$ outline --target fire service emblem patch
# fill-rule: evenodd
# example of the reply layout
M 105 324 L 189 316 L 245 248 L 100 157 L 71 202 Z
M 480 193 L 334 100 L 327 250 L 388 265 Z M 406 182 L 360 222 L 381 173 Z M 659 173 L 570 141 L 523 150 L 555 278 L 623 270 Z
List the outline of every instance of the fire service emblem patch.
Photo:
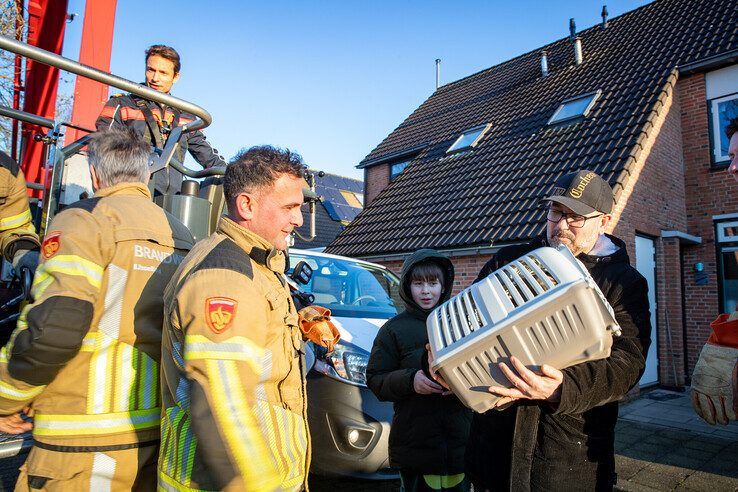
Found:
M 218 334 L 229 328 L 232 324 L 235 318 L 237 305 L 237 301 L 226 297 L 211 297 L 206 300 L 206 322 L 212 331 Z
M 41 250 L 44 258 L 48 259 L 54 255 L 59 250 L 61 242 L 61 232 L 56 231 L 52 232 L 46 236 L 42 244 Z

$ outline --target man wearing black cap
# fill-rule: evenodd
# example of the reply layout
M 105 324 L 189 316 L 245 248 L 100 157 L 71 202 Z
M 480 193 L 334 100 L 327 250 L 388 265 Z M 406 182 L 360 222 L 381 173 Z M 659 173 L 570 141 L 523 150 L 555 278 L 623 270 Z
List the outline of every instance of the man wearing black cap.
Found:
M 630 265 L 624 241 L 605 232 L 611 220 L 613 194 L 610 185 L 594 172 L 584 170 L 566 175 L 557 181 L 552 194 L 543 200 L 548 203 L 546 233 L 527 244 L 504 247 L 483 267 L 477 280 L 538 247 L 565 245 L 586 267 L 614 310 L 616 318 L 622 329 L 622 336 L 615 337 L 610 356 L 606 359 L 579 364 L 560 371 L 545 365 L 538 371 L 529 370 L 512 356 L 510 366 L 499 364 L 511 383 L 512 388 L 490 387 L 489 391 L 502 397 L 497 408 L 474 416 L 467 452 L 467 471 L 475 484 L 475 490 L 612 490 L 616 480 L 614 461 L 614 430 L 618 415 L 618 402 L 638 381 L 644 369 L 651 330 L 646 280 Z

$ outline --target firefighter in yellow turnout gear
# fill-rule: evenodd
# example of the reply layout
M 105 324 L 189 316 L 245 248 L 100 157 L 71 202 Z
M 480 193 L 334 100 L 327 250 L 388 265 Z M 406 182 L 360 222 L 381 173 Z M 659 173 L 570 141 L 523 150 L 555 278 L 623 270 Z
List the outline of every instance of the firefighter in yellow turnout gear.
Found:
M 162 343 L 162 388 L 163 394 L 162 447 L 159 460 L 159 490 L 299 490 L 306 486 L 309 463 L 309 440 L 299 320 L 284 278 L 286 236 L 302 223 L 302 164 L 298 155 L 269 147 L 257 147 L 244 153 L 228 166 L 224 179 L 224 189 L 230 215 L 222 218 L 215 233 L 201 242 L 189 254 L 165 291 L 165 325 Z
M 16 162 L 4 152 L 0 152 L 0 251 L 5 259 L 12 263 L 17 271 L 23 265 L 34 271 L 38 261 L 39 241 L 32 220 L 29 205 L 24 174 Z
M 153 490 L 156 485 L 156 465 L 161 407 L 159 381 L 160 344 L 163 312 L 162 295 L 165 287 L 194 241 L 183 224 L 152 203 L 147 186 L 149 146 L 129 131 L 113 130 L 95 135 L 89 152 L 95 197 L 72 204 L 54 218 L 42 246 L 43 255 L 32 285 L 33 303 L 24 309 L 9 342 L 0 353 L 0 412 L 3 422 L 18 418 L 14 413 L 29 405 L 34 412 L 33 432 L 35 443 L 17 481 L 16 490 Z

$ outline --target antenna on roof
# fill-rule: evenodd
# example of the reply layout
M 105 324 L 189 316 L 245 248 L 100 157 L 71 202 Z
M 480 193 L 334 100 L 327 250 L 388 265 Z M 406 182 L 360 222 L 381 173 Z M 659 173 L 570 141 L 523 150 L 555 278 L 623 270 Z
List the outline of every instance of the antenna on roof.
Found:
M 547 53 L 544 49 L 541 53 L 541 60 L 540 58 L 542 76 L 545 77 L 548 75 L 549 71 L 548 70 Z
M 602 30 L 605 30 L 608 26 L 608 13 L 607 6 L 603 5 L 601 14 L 602 20 L 601 26 Z
M 436 66 L 436 91 L 440 86 L 440 71 L 441 59 L 436 58 L 435 62 Z
M 575 40 L 576 36 L 576 25 L 575 20 L 574 18 L 570 18 L 569 23 L 570 36 L 570 40 L 573 42 Z

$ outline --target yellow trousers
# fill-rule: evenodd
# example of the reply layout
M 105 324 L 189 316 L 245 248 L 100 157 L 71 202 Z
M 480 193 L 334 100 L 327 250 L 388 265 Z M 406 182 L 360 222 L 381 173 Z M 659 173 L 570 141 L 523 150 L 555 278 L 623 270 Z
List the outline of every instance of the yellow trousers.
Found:
M 111 491 L 156 491 L 158 444 L 145 447 L 103 452 L 65 452 L 53 451 L 33 446 L 25 463 L 20 469 L 20 473 L 15 491 L 31 491 L 40 490 L 52 492 L 59 491 L 70 492 Z

